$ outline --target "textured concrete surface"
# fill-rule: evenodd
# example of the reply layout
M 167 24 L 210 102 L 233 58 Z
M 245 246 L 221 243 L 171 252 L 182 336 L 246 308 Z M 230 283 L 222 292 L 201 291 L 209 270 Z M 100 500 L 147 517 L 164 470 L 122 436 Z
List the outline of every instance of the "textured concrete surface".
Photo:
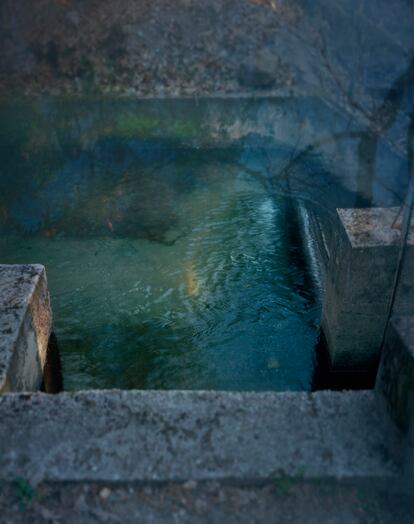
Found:
M 414 477 L 414 316 L 397 317 L 392 320 L 388 329 L 384 348 L 379 369 L 376 386 L 376 392 L 380 406 L 389 422 L 387 426 L 390 436 L 391 446 L 395 457 L 403 466 L 406 473 Z
M 338 215 L 352 247 L 364 249 L 372 247 L 399 246 L 401 241 L 401 230 L 402 214 L 399 209 L 395 207 L 385 208 L 377 208 L 372 208 L 338 209 Z M 414 246 L 414 220 L 407 239 L 410 246 Z
M 20 476 L 31 480 L 70 481 L 162 481 L 238 479 L 244 481 L 262 480 L 285 476 L 300 478 L 329 477 L 384 477 L 396 475 L 397 469 L 388 456 L 373 392 L 265 393 L 119 391 L 82 391 L 76 394 L 63 393 L 55 396 L 38 393 L 4 395 L 0 397 L 0 480 L 10 480 Z
M 327 341 L 333 369 L 368 369 L 377 362 L 391 296 L 400 248 L 399 244 L 401 235 L 397 207 L 396 208 L 337 209 L 337 226 L 332 241 L 326 280 L 326 293 L 323 308 L 322 325 Z M 406 263 L 396 299 L 395 310 L 402 314 L 414 314 L 414 289 L 411 277 L 414 271 L 414 226 L 407 247 Z
M 10 391 L 35 390 L 39 388 L 42 381 L 42 374 L 45 363 L 52 320 L 46 276 L 44 267 L 40 265 L 0 265 L 0 392 Z

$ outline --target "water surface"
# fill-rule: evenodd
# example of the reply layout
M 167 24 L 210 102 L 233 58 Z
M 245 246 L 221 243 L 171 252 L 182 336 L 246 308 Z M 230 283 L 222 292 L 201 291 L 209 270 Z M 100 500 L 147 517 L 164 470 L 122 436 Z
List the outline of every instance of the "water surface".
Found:
M 106 388 L 263 390 L 310 389 L 314 364 L 314 349 L 317 341 L 320 308 L 313 292 L 299 240 L 293 201 L 289 194 L 277 195 L 251 167 L 248 150 L 193 148 L 132 131 L 122 132 L 123 126 L 115 121 L 111 128 L 86 118 L 79 120 L 77 132 L 71 114 L 47 131 L 39 117 L 26 120 L 26 128 L 22 111 L 20 123 L 3 135 L 3 159 L 0 231 L 1 263 L 43 263 L 47 269 L 54 316 L 54 327 L 60 348 L 65 389 Z M 52 122 L 50 110 L 39 114 Z M 15 174 L 8 177 L 4 165 Z

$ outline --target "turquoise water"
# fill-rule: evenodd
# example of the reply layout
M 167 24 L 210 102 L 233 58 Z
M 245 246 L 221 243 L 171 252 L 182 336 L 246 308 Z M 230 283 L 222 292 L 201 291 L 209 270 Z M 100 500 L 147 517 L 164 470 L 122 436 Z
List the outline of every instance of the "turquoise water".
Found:
M 110 388 L 264 390 L 310 390 L 314 368 L 320 308 L 313 295 L 299 240 L 292 199 L 287 195 L 277 196 L 246 168 L 245 155 L 232 151 L 204 151 L 160 145 L 159 141 L 144 142 L 135 138 L 100 137 L 91 145 L 56 144 L 56 135 L 46 136 L 30 151 L 28 139 L 17 134 L 13 139 L 14 149 L 2 148 L 3 166 L 15 167 L 15 177 L 1 172 L 2 196 L 0 200 L 0 263 L 41 263 L 46 265 L 54 316 L 54 328 L 60 349 L 65 389 Z

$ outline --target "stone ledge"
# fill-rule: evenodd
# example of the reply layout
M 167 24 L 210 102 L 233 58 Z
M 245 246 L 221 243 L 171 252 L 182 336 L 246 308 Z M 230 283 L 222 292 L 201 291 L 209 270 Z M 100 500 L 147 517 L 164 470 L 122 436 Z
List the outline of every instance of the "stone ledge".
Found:
M 84 523 L 105 524 L 285 524 L 413 524 L 414 500 L 408 486 L 407 493 L 396 487 L 393 478 L 344 481 L 325 479 L 308 480 L 281 478 L 262 484 L 245 484 L 213 481 L 197 482 L 192 480 L 182 483 L 164 483 L 160 484 L 79 482 L 73 483 L 43 483 L 37 486 L 31 486 L 21 480 L 14 483 L 3 483 L 0 487 L 0 504 L 3 523 L 62 524 Z M 22 489 L 33 495 L 32 500 L 22 500 Z M 15 486 L 20 486 L 20 493 Z
M 39 389 L 42 379 L 43 369 L 45 365 L 48 343 L 51 331 L 52 319 L 45 269 L 42 265 L 0 265 L 0 393 L 10 391 L 31 391 Z
M 389 457 L 373 392 L 255 393 L 168 391 L 120 391 L 112 390 L 47 395 L 41 393 L 4 395 L 0 397 L 0 479 L 8 480 L 20 477 L 36 481 L 117 481 L 163 482 L 189 479 L 204 480 L 262 481 L 285 476 L 304 478 L 373 478 L 394 477 L 399 471 Z
M 395 207 L 385 208 L 375 207 L 371 208 L 339 209 L 337 211 L 341 222 L 353 248 L 381 247 L 392 246 L 399 246 L 401 242 L 401 222 L 402 218 L 399 208 Z M 414 246 L 414 220 L 411 225 L 408 240 L 410 246 Z

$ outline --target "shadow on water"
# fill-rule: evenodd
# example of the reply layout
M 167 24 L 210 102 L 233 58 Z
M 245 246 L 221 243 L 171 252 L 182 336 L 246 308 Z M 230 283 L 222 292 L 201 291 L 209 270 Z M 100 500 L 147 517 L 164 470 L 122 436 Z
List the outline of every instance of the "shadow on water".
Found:
M 85 387 L 132 389 L 206 389 L 214 381 L 208 372 L 208 367 L 204 365 L 192 341 L 192 328 L 175 329 L 171 326 L 163 326 L 149 319 L 141 323 L 134 323 L 126 319 L 125 321 L 105 326 L 102 332 L 80 332 L 70 339 L 64 341 L 67 372 L 70 369 L 82 379 Z M 79 363 L 94 376 L 90 383 L 88 377 L 82 377 L 82 371 L 78 370 Z M 73 387 L 73 374 L 69 374 L 68 386 Z

